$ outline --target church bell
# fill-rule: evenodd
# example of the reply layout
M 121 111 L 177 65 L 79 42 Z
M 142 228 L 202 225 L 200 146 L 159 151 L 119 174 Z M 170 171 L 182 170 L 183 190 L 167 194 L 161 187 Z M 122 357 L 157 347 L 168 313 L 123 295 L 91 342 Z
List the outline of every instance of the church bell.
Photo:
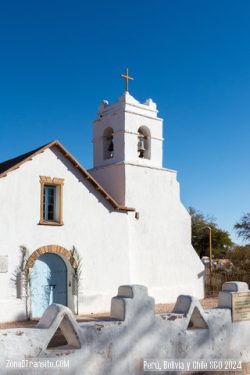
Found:
M 109 147 L 108 145 L 108 150 L 110 157 L 113 157 L 114 145 L 113 141 L 113 137 L 111 137 Z
M 113 152 L 114 150 L 114 148 L 113 139 L 111 139 L 108 149 L 109 152 Z
M 145 146 L 145 141 L 143 137 L 140 137 L 139 144 L 138 142 L 138 147 L 139 157 L 143 158 L 144 156 L 144 152 L 146 151 Z

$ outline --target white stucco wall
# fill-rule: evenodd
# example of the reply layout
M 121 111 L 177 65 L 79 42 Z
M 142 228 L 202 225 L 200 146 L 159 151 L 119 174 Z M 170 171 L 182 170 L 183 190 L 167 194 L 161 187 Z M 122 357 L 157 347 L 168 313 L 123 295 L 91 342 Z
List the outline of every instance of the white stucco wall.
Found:
M 122 163 L 117 163 L 107 166 L 102 166 L 89 170 L 91 174 L 97 181 L 101 181 L 102 185 L 109 194 L 121 205 L 125 205 L 126 187 L 125 173 L 125 169 Z
M 179 183 L 176 179 L 176 172 L 166 169 L 150 167 L 129 163 L 120 163 L 102 168 L 98 168 L 90 171 L 101 184 L 117 198 L 120 190 L 116 190 L 116 185 L 112 182 L 118 180 L 120 175 L 125 175 L 124 204 L 129 207 L 135 207 L 140 219 L 135 220 L 133 215 L 129 215 L 129 232 L 130 244 L 129 251 L 131 283 L 148 285 L 150 293 L 155 297 L 157 303 L 176 300 L 177 296 L 181 293 L 191 294 L 202 299 L 204 295 L 204 266 L 191 244 L 191 220 L 190 216 L 180 201 Z
M 79 301 L 79 313 L 101 312 L 109 310 L 108 302 L 115 292 L 117 285 L 135 283 L 148 285 L 150 294 L 159 302 L 167 302 L 174 301 L 180 293 L 191 294 L 199 298 L 203 298 L 203 287 L 204 267 L 191 245 L 191 226 L 190 217 L 180 201 L 179 188 L 175 172 L 162 168 L 162 119 L 158 118 L 156 106 L 150 99 L 141 104 L 126 92 L 114 105 L 101 105 L 98 118 L 93 124 L 94 142 L 94 168 L 89 171 L 111 195 L 121 204 L 135 208 L 140 217 L 136 219 L 134 212 L 117 212 L 108 203 L 56 147 L 37 155 L 17 169 L 0 179 L 0 255 L 8 255 L 8 273 L 0 273 L 1 292 L 0 297 L 0 320 L 25 319 L 25 300 L 16 299 L 16 288 L 12 279 L 20 260 L 19 245 L 25 245 L 31 253 L 43 246 L 52 245 L 59 245 L 69 250 L 74 245 L 81 254 L 83 267 Z M 55 226 L 39 225 L 40 213 L 40 175 L 65 179 L 63 190 L 63 226 Z M 137 149 L 138 137 L 137 131 L 140 126 L 146 126 L 151 132 L 151 160 L 139 158 Z M 103 160 L 102 133 L 107 126 L 113 128 L 115 153 L 113 159 Z M 74 310 L 74 299 L 69 297 L 68 306 Z M 68 296 L 72 294 L 72 286 L 68 286 Z M 68 277 L 70 277 L 70 265 L 68 265 Z
M 69 250 L 75 245 L 82 257 L 82 270 L 81 293 L 79 297 L 80 312 L 105 311 L 109 309 L 109 300 L 116 290 L 116 285 L 129 280 L 128 247 L 128 231 L 127 226 L 128 214 L 115 212 L 100 194 L 96 192 L 93 188 L 61 153 L 56 149 L 52 150 L 48 149 L 43 153 L 34 157 L 32 161 L 26 162 L 18 169 L 8 174 L 8 176 L 0 179 L 0 205 L 1 209 L 0 220 L 1 235 L 0 242 L 0 254 L 8 256 L 8 273 L 0 273 L 1 294 L 0 299 L 0 320 L 8 320 L 21 319 L 25 317 L 25 301 L 16 298 L 16 288 L 11 279 L 20 261 L 19 245 L 24 245 L 32 252 L 43 246 L 50 245 L 59 245 Z M 39 176 L 45 176 L 56 177 L 65 179 L 63 190 L 63 226 L 55 226 L 39 225 L 40 213 L 40 187 Z
M 202 299 L 204 295 L 204 266 L 191 244 L 191 220 L 190 216 L 180 201 L 179 190 L 179 184 L 176 179 L 176 173 L 172 171 L 139 166 L 126 163 L 125 167 L 126 183 L 126 204 L 132 206 L 136 205 L 136 209 L 139 213 L 139 219 L 135 222 L 130 220 L 130 238 L 132 238 L 130 251 L 133 268 L 131 283 L 148 284 L 150 293 L 154 296 L 157 302 L 174 301 L 181 292 L 193 295 Z

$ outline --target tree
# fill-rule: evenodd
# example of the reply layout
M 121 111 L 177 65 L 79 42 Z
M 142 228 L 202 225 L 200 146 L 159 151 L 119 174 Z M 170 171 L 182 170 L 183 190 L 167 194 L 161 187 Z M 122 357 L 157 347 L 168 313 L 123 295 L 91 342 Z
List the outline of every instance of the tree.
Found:
M 227 254 L 228 250 L 232 247 L 233 243 L 228 232 L 223 230 L 219 228 L 214 218 L 206 216 L 192 207 L 189 207 L 188 211 L 191 216 L 192 222 L 192 244 L 194 248 L 200 257 L 205 256 L 209 256 L 209 227 L 211 228 L 212 238 L 212 243 L 213 255 L 216 257 L 223 258 Z
M 234 266 L 234 269 L 237 271 L 244 271 L 249 273 L 250 267 L 250 245 L 245 245 L 247 246 L 236 246 L 233 250 L 229 255 L 228 258 L 230 259 Z
M 236 230 L 238 237 L 240 237 L 245 241 L 249 241 L 250 239 L 250 212 L 244 214 L 240 220 L 238 224 L 237 222 L 234 226 L 235 231 Z

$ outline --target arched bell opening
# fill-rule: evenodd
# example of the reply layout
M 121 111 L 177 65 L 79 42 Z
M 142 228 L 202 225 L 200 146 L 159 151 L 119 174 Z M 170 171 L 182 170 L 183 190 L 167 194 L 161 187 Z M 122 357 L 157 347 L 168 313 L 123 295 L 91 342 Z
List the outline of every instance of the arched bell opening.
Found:
M 150 159 L 151 157 L 151 137 L 149 129 L 146 127 L 143 126 L 138 129 L 138 141 L 137 148 L 138 156 L 139 158 Z
M 113 129 L 110 127 L 109 127 L 105 129 L 103 135 L 103 158 L 106 159 L 110 159 L 114 157 L 114 146 L 113 133 Z

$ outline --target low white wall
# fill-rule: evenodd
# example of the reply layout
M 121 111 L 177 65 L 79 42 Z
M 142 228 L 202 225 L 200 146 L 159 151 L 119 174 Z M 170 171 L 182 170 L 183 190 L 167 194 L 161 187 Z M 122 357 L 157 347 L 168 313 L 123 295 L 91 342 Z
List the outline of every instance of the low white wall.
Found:
M 97 321 L 78 324 L 70 310 L 60 305 L 51 305 L 46 311 L 37 326 L 31 329 L 13 329 L 0 331 L 0 365 L 3 370 L 6 364 L 6 359 L 21 360 L 25 358 L 42 362 L 46 361 L 69 360 L 69 368 L 53 369 L 53 374 L 60 374 L 91 375 L 143 375 L 143 359 L 174 359 L 205 360 L 226 359 L 246 362 L 250 361 L 250 321 L 232 322 L 231 308 L 217 308 L 204 311 L 196 298 L 189 296 L 180 295 L 172 313 L 158 315 L 154 315 L 154 299 L 148 296 L 146 287 L 137 285 L 119 287 L 118 295 L 111 300 L 111 321 Z M 59 325 L 67 340 L 69 345 L 50 349 L 46 347 L 53 336 Z M 19 374 L 36 374 L 37 369 L 19 369 Z M 48 368 L 38 372 L 42 374 L 48 374 Z M 6 374 L 12 374 L 14 369 L 6 370 Z M 165 372 L 156 372 L 161 375 Z

